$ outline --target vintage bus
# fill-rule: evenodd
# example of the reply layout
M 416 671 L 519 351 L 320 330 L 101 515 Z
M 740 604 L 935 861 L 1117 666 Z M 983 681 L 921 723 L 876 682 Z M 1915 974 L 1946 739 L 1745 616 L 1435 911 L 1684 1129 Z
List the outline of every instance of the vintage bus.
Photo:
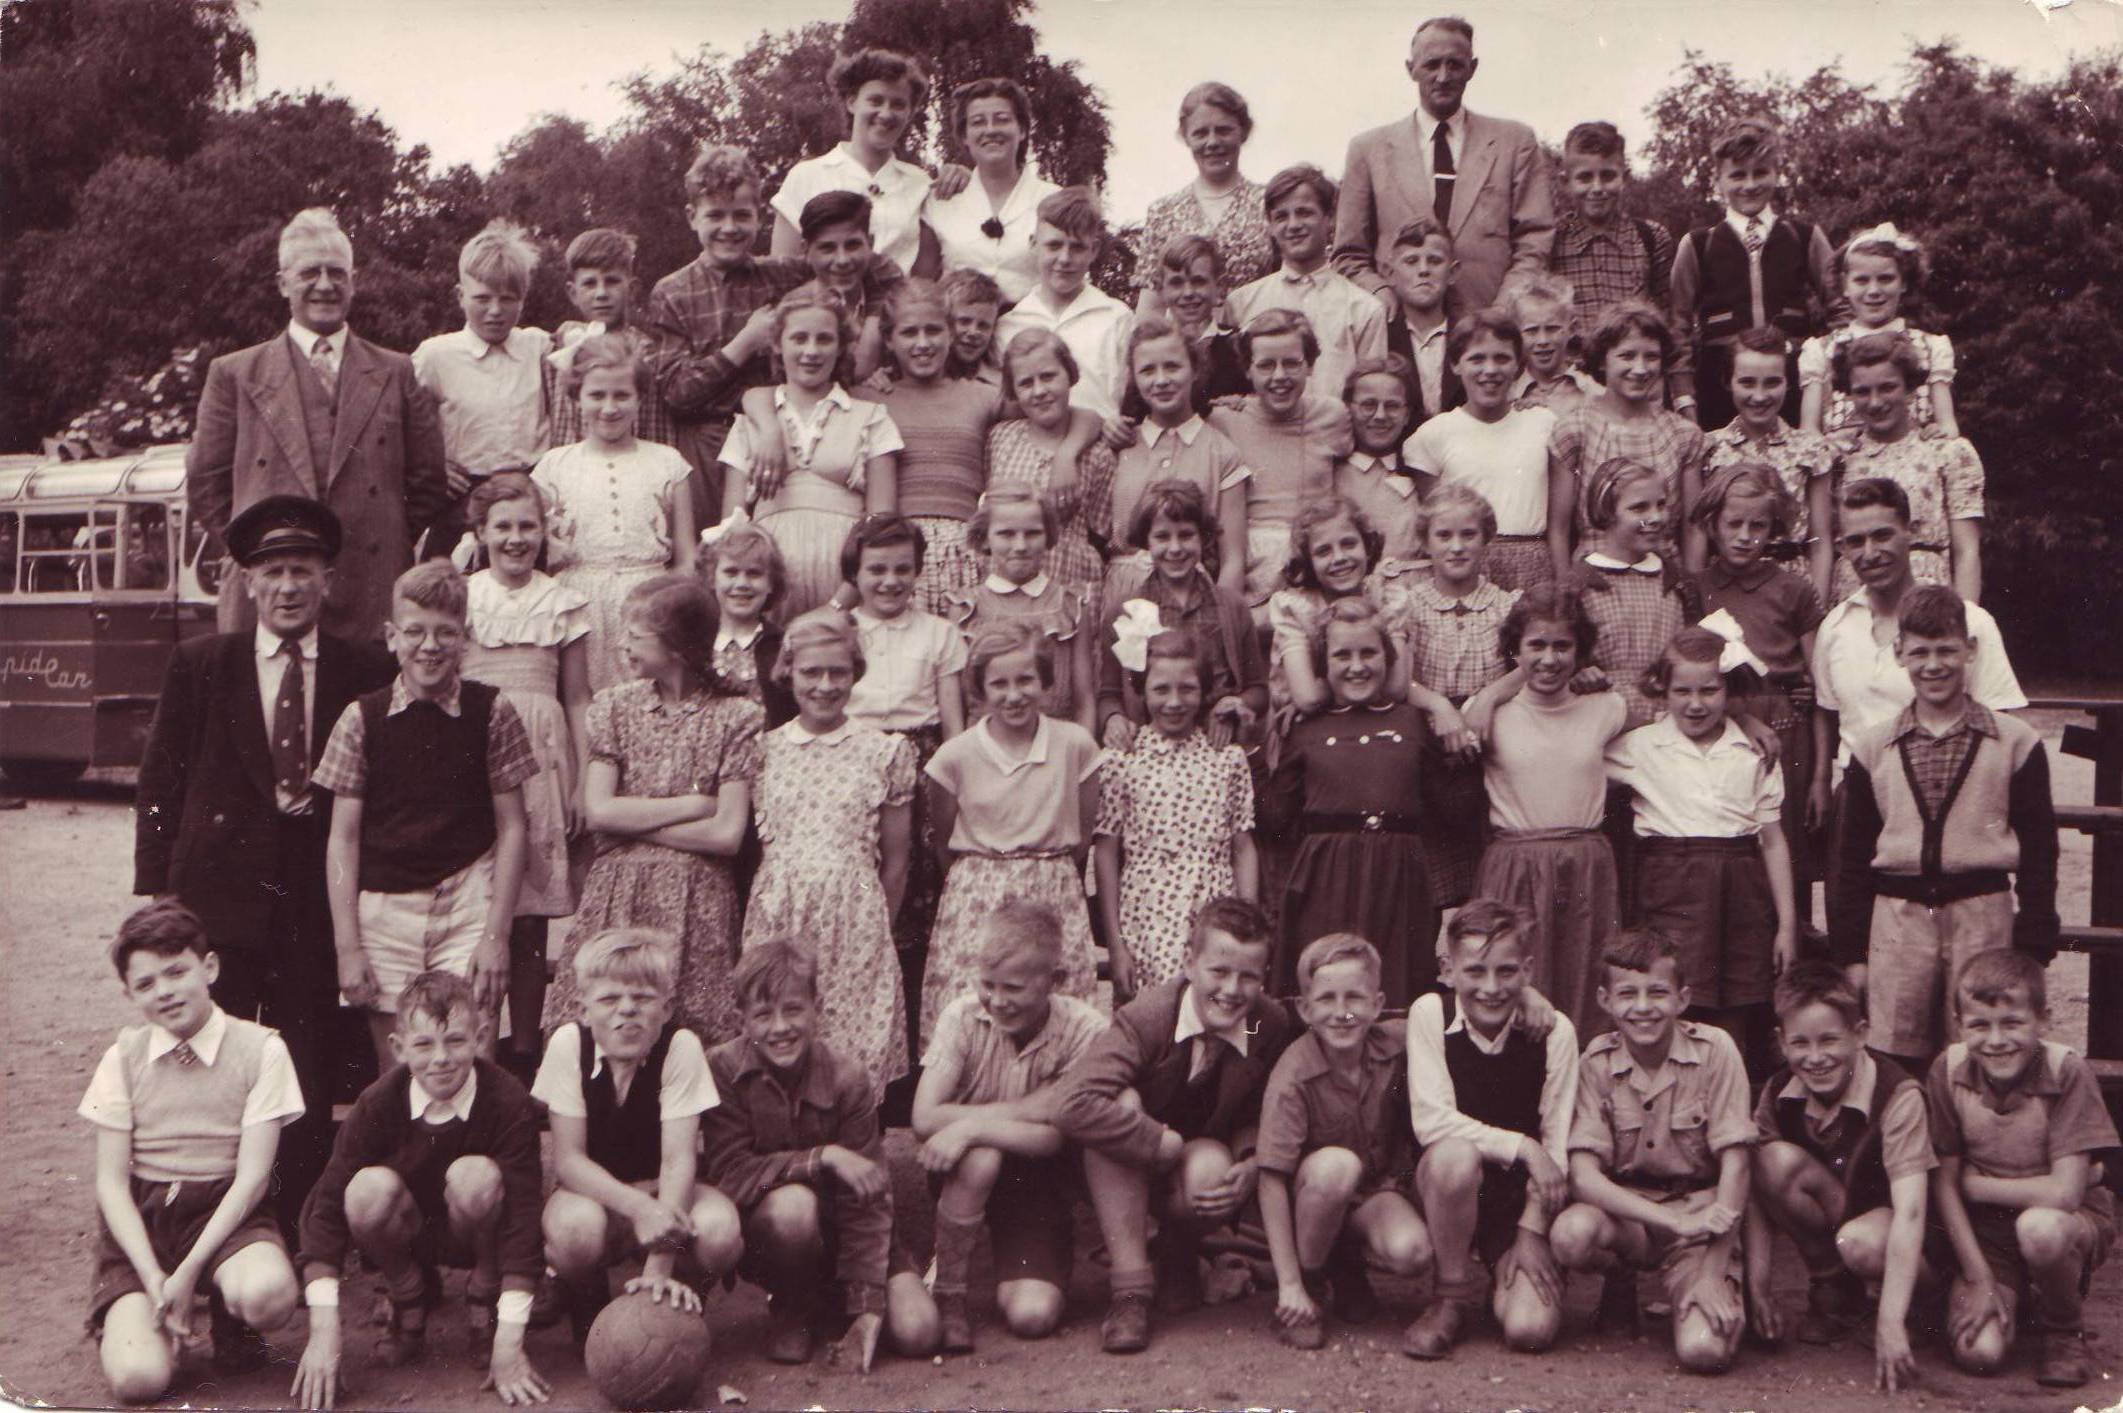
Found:
M 221 554 L 188 519 L 184 493 L 184 446 L 173 444 L 96 460 L 56 461 L 36 456 L 0 456 L 0 769 L 20 788 L 49 788 L 70 781 L 87 768 L 137 765 L 171 652 L 182 639 L 213 631 Z

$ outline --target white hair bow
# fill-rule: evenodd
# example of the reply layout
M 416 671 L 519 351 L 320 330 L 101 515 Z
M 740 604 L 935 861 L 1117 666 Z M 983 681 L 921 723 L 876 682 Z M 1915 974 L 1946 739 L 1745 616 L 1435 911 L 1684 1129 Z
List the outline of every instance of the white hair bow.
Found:
M 1728 673 L 1742 666 L 1748 667 L 1758 675 L 1767 678 L 1769 671 L 1766 663 L 1745 645 L 1743 628 L 1729 610 L 1721 608 L 1699 620 L 1698 626 L 1725 640 L 1725 647 L 1721 650 L 1718 665 L 1720 673 Z
M 1121 616 L 1115 620 L 1116 640 L 1111 651 L 1125 669 L 1135 672 L 1146 671 L 1149 640 L 1164 628 L 1157 605 L 1148 600 L 1139 598 L 1126 601 L 1122 606 Z
M 1913 237 L 1901 232 L 1892 222 L 1884 222 L 1849 238 L 1844 250 L 1853 250 L 1865 245 L 1882 244 L 1890 245 L 1902 253 L 1921 256 L 1923 252 L 1921 243 Z
M 461 573 L 471 573 L 475 564 L 479 547 L 475 534 L 466 530 L 449 555 L 450 560 Z
M 592 321 L 586 324 L 572 323 L 562 327 L 558 344 L 547 357 L 548 363 L 558 372 L 564 375 L 570 371 L 577 347 L 588 338 L 602 335 L 608 331 L 604 321 Z
M 740 506 L 716 524 L 699 531 L 699 543 L 703 549 L 712 549 L 732 530 L 741 525 L 751 525 L 751 516 Z

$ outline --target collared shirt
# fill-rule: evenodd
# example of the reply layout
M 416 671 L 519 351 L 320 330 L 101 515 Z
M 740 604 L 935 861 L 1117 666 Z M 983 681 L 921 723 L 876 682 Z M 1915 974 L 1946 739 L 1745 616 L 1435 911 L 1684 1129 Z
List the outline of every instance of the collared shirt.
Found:
M 996 856 L 1061 853 L 1083 845 L 1095 821 L 1083 817 L 1081 785 L 1097 774 L 1105 755 L 1087 731 L 1073 722 L 1042 715 L 1027 752 L 1013 760 L 993 737 L 991 716 L 941 745 L 923 772 L 957 798 L 957 810 L 949 847 L 956 852 Z
M 1942 732 L 1934 733 L 1920 722 L 1913 704 L 1900 712 L 1888 740 L 1899 747 L 1921 807 L 1928 815 L 1937 815 L 1947 802 L 1957 776 L 1984 736 L 1996 741 L 1999 734 L 1995 716 L 1977 702 L 1966 700 L 1963 713 Z
M 2118 1133 L 2102 1099 L 2099 1083 L 2085 1060 L 2060 1042 L 2045 1040 L 2017 1081 L 2000 1094 L 1992 1089 L 1964 1042 L 1953 1043 L 1933 1063 L 1925 1082 L 1932 1143 L 1938 1154 L 1964 1157 L 1970 1167 L 1986 1175 L 2011 1178 L 2046 1175 L 2060 1158 L 2119 1147 Z M 2098 1190 L 2090 1186 L 2087 1197 L 2094 1198 Z
M 1770 465 L 1793 502 L 1792 526 L 1782 542 L 1803 545 L 1811 542 L 1816 529 L 1810 524 L 1809 494 L 1815 480 L 1835 474 L 1843 459 L 1840 450 L 1825 437 L 1789 426 L 1781 421 L 1766 437 L 1753 438 L 1736 417 L 1732 423 L 1705 434 L 1710 448 L 1702 472 L 1705 482 L 1716 472 L 1744 460 Z M 1807 567 L 1801 558 L 1785 562 L 1795 572 L 1805 572 Z
M 496 695 L 488 725 L 486 770 L 490 792 L 499 795 L 517 789 L 540 770 L 522 719 L 505 695 Z M 359 701 L 350 702 L 334 728 L 311 780 L 317 787 L 351 798 L 362 798 L 368 786 L 365 726 Z M 385 715 L 390 716 L 409 709 L 417 700 L 401 675 L 394 680 Z M 461 679 L 457 679 L 444 698 L 427 702 L 453 718 L 461 714 Z
M 1506 673 L 1498 636 L 1505 617 L 1521 591 L 1506 590 L 1483 577 L 1469 593 L 1456 599 L 1439 590 L 1429 572 L 1394 564 L 1380 570 L 1378 597 L 1396 638 L 1409 643 L 1413 679 L 1459 703 Z
M 1087 505 L 1084 517 L 1088 526 L 1105 529 L 1110 544 L 1134 546 L 1131 539 L 1132 523 L 1141 498 L 1150 486 L 1167 479 L 1186 480 L 1202 492 L 1206 505 L 1215 510 L 1223 493 L 1242 484 L 1251 474 L 1235 445 L 1222 433 L 1211 428 L 1200 416 L 1192 416 L 1175 427 L 1165 427 L 1150 419 L 1142 422 L 1136 443 L 1119 451 L 1108 493 L 1110 504 L 1102 510 Z
M 965 671 L 968 647 L 956 627 L 945 619 L 910 606 L 894 618 L 878 618 L 859 606 L 852 613 L 867 665 L 862 677 L 851 688 L 847 710 L 850 719 L 887 731 L 911 731 L 941 723 L 941 699 L 948 679 Z
M 439 1099 L 427 1092 L 417 1078 L 407 1085 L 408 1108 L 411 1118 L 438 1126 L 444 1123 L 469 1119 L 478 1087 L 476 1069 L 467 1074 L 464 1082 L 450 1099 Z
M 1617 1032 L 1601 1035 L 1590 1044 L 1582 1058 L 1568 1150 L 1593 1154 L 1610 1177 L 1624 1185 L 1681 1182 L 1703 1189 L 1716 1184 L 1722 1150 L 1756 1143 L 1744 1067 L 1734 1042 L 1720 1028 L 1677 1020 L 1667 1060 L 1654 1073 L 1644 1073 Z
M 1035 287 L 998 321 L 994 347 L 1005 350 L 1013 337 L 1029 329 L 1048 329 L 1058 334 L 1078 364 L 1079 377 L 1071 392 L 1071 403 L 1107 419 L 1117 416 L 1127 378 L 1126 341 L 1135 318 L 1131 309 L 1087 282 L 1065 308 L 1057 307 L 1044 285 Z
M 1017 183 L 999 204 L 992 204 L 977 173 L 958 195 L 946 201 L 929 192 L 922 214 L 937 238 L 944 272 L 968 267 L 995 279 L 1008 306 L 1024 298 L 1038 282 L 1032 240 L 1037 228 L 1037 208 L 1044 198 L 1059 189 L 1027 165 L 1020 172 Z M 992 220 L 1000 224 L 1001 235 L 992 236 L 982 227 Z
M 259 1074 L 246 1095 L 240 1126 L 279 1121 L 303 1115 L 305 1106 L 288 1050 L 277 1032 L 266 1035 L 261 1053 Z M 106 1049 L 76 1111 L 98 1127 L 131 1133 L 135 1127 L 133 1096 L 120 1041 Z M 144 1053 L 147 1063 L 177 1066 L 182 1062 L 170 1057 L 180 1044 L 188 1044 L 199 1062 L 210 1068 L 218 1061 L 231 1024 L 228 1015 L 216 1004 L 202 1026 L 186 1043 L 160 1025 L 149 1023 Z
M 772 209 L 793 228 L 800 226 L 802 210 L 811 199 L 826 192 L 843 191 L 865 195 L 871 203 L 870 229 L 875 253 L 894 262 L 903 273 L 912 271 L 919 248 L 920 213 L 929 195 L 933 180 L 920 168 L 893 155 L 874 174 L 863 167 L 843 143 L 793 166 L 771 202 Z
M 1193 1048 L 1190 1064 L 1190 1078 L 1200 1075 L 1210 1061 L 1213 1042 L 1222 1041 L 1243 1057 L 1249 1051 L 1250 1035 L 1243 1023 L 1235 1030 L 1211 1034 L 1201 1013 L 1194 989 L 1190 983 L 1183 987 L 1176 1016 L 1172 1042 L 1177 1047 L 1196 1037 L 1204 1037 Z
M 1495 421 L 1484 421 L 1464 406 L 1427 419 L 1405 440 L 1402 454 L 1410 466 L 1443 482 L 1465 484 L 1482 494 L 1495 511 L 1499 535 L 1544 536 L 1548 526 L 1551 442 L 1556 425 L 1556 414 L 1544 408 L 1511 409 Z
M 1462 1032 L 1482 1054 L 1497 1055 L 1516 1033 L 1523 1033 L 1517 1014 L 1492 1037 L 1466 1024 L 1464 1011 L 1454 1003 L 1451 1022 L 1444 1021 L 1446 999 L 1434 992 L 1417 997 L 1409 1011 L 1407 1038 L 1408 1080 L 1414 1135 L 1425 1148 L 1456 1137 L 1472 1142 L 1485 1162 L 1507 1167 L 1520 1162 L 1525 1134 L 1481 1122 L 1459 1109 L 1456 1090 L 1446 1057 L 1446 1036 Z M 1578 1036 L 1568 1017 L 1558 1013 L 1545 1040 L 1543 1081 L 1539 1103 L 1539 1133 L 1532 1135 L 1557 1166 L 1567 1170 L 1569 1133 L 1578 1080 Z M 1530 1214 L 1544 1222 L 1552 1213 Z
M 1765 1143 L 1781 1139 L 1777 1110 L 1781 1102 L 1796 1101 L 1802 1103 L 1802 1118 L 1809 1138 L 1824 1149 L 1838 1144 L 1854 1126 L 1861 1131 L 1869 1122 L 1880 1070 L 1870 1053 L 1860 1049 L 1853 1064 L 1850 1077 L 1839 1099 L 1824 1106 L 1795 1074 L 1774 1092 L 1765 1088 L 1756 1108 L 1757 1138 Z M 1889 1181 L 1929 1171 L 1937 1167 L 1937 1157 L 1930 1139 L 1923 1085 L 1911 1084 L 1889 1100 L 1880 1117 L 1880 1157 Z
M 1324 1147 L 1344 1148 L 1358 1155 L 1364 1183 L 1374 1183 L 1412 1170 L 1414 1154 L 1406 1100 L 1400 1081 L 1405 1067 L 1406 1022 L 1398 1019 L 1373 1022 L 1364 1035 L 1353 1077 L 1337 1068 L 1315 1030 L 1305 1030 L 1282 1052 L 1266 1082 L 1257 1134 L 1257 1164 L 1264 1171 L 1294 1176 L 1304 1156 Z
M 1334 490 L 1357 504 L 1383 539 L 1382 558 L 1411 560 L 1423 553 L 1418 527 L 1422 508 L 1415 481 L 1395 451 L 1379 456 L 1357 450 L 1336 464 L 1333 476 Z
M 1452 154 L 1455 173 L 1462 164 L 1468 116 L 1464 107 L 1457 109 L 1448 117 L 1441 119 L 1433 116 L 1419 103 L 1414 110 L 1413 117 L 1426 170 L 1430 166 L 1436 130 L 1442 124 L 1446 129 L 1448 149 Z M 1422 204 L 1427 211 L 1430 204 L 1426 202 Z
M 1648 552 L 1635 561 L 1625 562 L 1602 551 L 1593 550 L 1581 556 L 1583 562 L 1599 569 L 1615 572 L 1631 571 L 1647 576 L 1659 576 L 1663 571 L 1663 561 L 1656 552 Z
M 1109 1018 L 1091 1003 L 1057 992 L 1049 996 L 1049 1015 L 1043 1027 L 1020 1044 L 1007 1035 L 984 1008 L 978 994 L 968 992 L 953 999 L 939 1012 L 923 1062 L 925 1072 L 947 1072 L 954 1077 L 944 1102 L 959 1104 L 1013 1103 L 1055 1083 L 1111 1023 Z
M 1658 222 L 1639 222 L 1623 213 L 1604 226 L 1591 225 L 1574 209 L 1565 209 L 1558 216 L 1551 267 L 1555 274 L 1570 281 L 1580 328 L 1592 330 L 1608 307 L 1625 299 L 1642 299 L 1663 311 L 1669 305 L 1668 280 L 1674 254 L 1674 239 Z
M 744 651 L 751 651 L 765 627 L 763 621 L 754 620 L 748 631 L 742 632 L 732 627 L 726 619 L 719 626 L 714 648 L 718 655 L 732 648 Z
M 1225 319 L 1241 329 L 1265 311 L 1280 309 L 1302 313 L 1312 326 L 1320 352 L 1306 383 L 1318 395 L 1340 399 L 1349 371 L 1360 361 L 1384 357 L 1386 350 L 1386 313 L 1377 298 L 1324 263 L 1318 270 L 1301 273 L 1285 267 L 1233 291 L 1226 300 Z
M 1719 736 L 1705 748 L 1688 739 L 1670 715 L 1631 730 L 1609 744 L 1606 754 L 1607 778 L 1632 789 L 1636 833 L 1640 836 L 1678 838 L 1745 838 L 1758 836 L 1763 828 L 1780 822 L 1784 796 L 1783 772 L 1771 764 L 1735 720 L 1727 719 Z
M 1766 206 L 1751 218 L 1728 207 L 1722 221 L 1741 241 L 1748 257 L 1750 292 L 1750 327 L 1762 327 L 1768 323 L 1761 260 L 1761 254 L 1777 221 L 1774 208 Z M 1753 248 L 1746 248 L 1747 235 L 1751 225 L 1757 235 L 1758 242 Z
M 287 334 L 304 362 L 314 362 L 316 347 L 321 340 L 330 349 L 329 362 L 335 374 L 344 371 L 344 360 L 350 337 L 349 325 L 344 324 L 329 334 L 321 334 L 291 320 L 287 327 Z
M 1817 701 L 1821 708 L 1839 713 L 1838 766 L 1847 763 L 1851 749 L 1867 730 L 1886 724 L 1915 699 L 1907 671 L 1894 659 L 1895 634 L 1875 635 L 1875 616 L 1868 590 L 1861 589 L 1827 612 L 1816 635 L 1813 664 Z M 1995 711 L 2013 711 L 2029 705 L 2013 670 L 1994 617 L 1979 604 L 1966 604 L 1969 632 L 1977 647 L 1968 669 L 1969 698 Z
M 984 583 L 989 592 L 999 595 L 1021 594 L 1033 598 L 1039 598 L 1045 594 L 1051 581 L 1048 575 L 1043 571 L 1021 584 L 1015 583 L 999 574 L 992 573 L 987 576 Z
M 685 1025 L 673 1028 L 662 1068 L 658 1104 L 660 1123 L 699 1116 L 721 1102 L 699 1037 Z M 577 1025 L 562 1025 L 551 1034 L 530 1092 L 556 1116 L 582 1119 L 588 1117 L 580 1059 L 583 1029 Z M 592 1036 L 591 1078 L 603 1073 L 609 1057 Z
M 1519 375 L 1511 390 L 1511 405 L 1520 410 L 1543 408 L 1558 413 L 1602 391 L 1600 384 L 1587 373 L 1577 368 L 1568 368 L 1553 379 L 1543 382 L 1529 371 Z
M 412 354 L 416 378 L 437 402 L 448 457 L 473 477 L 532 467 L 548 446 L 542 363 L 550 349 L 550 336 L 542 329 L 518 325 L 501 344 L 491 343 L 468 328 L 426 339 Z
M 1405 312 L 1398 316 L 1407 334 L 1423 405 L 1434 413 L 1441 407 L 1445 397 L 1444 388 L 1449 327 L 1449 321 L 1442 319 L 1428 331 L 1419 331 L 1408 321 Z M 1324 392 L 1325 384 L 1317 384 Z
M 1735 569 L 1714 555 L 1700 577 L 1705 614 L 1724 609 L 1732 614 L 1743 630 L 1745 644 L 1776 674 L 1798 674 L 1806 671 L 1803 638 L 1816 631 L 1824 614 L 1810 579 L 1802 573 L 1789 573 L 1765 558 L 1744 569 Z M 1804 571 L 1804 560 L 1792 560 L 1787 564 Z
M 254 641 L 260 701 L 266 730 L 269 734 L 274 727 L 278 701 L 288 665 L 284 638 L 261 624 L 255 628 Z M 302 686 L 305 741 L 313 739 L 315 730 L 315 686 L 320 636 L 319 629 L 314 627 L 294 641 L 304 661 Z M 293 808 L 301 797 L 291 796 L 276 787 L 276 801 L 283 811 Z
M 837 745 L 858 729 L 853 719 L 844 716 L 839 725 L 825 732 L 813 732 L 799 718 L 786 724 L 782 734 L 791 743 L 799 747 L 820 746 L 830 747 Z
M 1798 379 L 1801 390 L 1818 387 L 1823 394 L 1822 431 L 1832 434 L 1863 425 L 1849 394 L 1834 387 L 1833 366 L 1836 353 L 1858 339 L 1875 333 L 1903 335 L 1922 372 L 1922 385 L 1910 388 L 1909 409 L 1912 420 L 1921 428 L 1933 425 L 1937 417 L 1933 387 L 1942 384 L 1950 389 L 1956 374 L 1956 356 L 1949 336 L 1910 328 L 1905 319 L 1899 316 L 1876 328 L 1866 328 L 1853 322 L 1806 340 L 1798 352 Z

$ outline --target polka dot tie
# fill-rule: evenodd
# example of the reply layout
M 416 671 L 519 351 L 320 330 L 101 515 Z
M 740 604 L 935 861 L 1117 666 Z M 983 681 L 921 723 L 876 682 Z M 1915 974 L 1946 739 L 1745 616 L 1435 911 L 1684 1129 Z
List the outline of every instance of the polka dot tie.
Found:
M 189 1067 L 197 1064 L 200 1058 L 189 1042 L 180 1042 L 169 1052 L 177 1064 L 183 1067 Z
M 275 705 L 270 741 L 276 788 L 284 805 L 299 801 L 307 789 L 309 767 L 306 728 L 304 665 L 299 639 L 285 638 L 280 649 L 287 659 Z
M 1766 239 L 1761 216 L 1757 214 L 1749 217 L 1743 235 L 1743 241 L 1746 249 L 1751 253 L 1758 253 L 1762 248 Z

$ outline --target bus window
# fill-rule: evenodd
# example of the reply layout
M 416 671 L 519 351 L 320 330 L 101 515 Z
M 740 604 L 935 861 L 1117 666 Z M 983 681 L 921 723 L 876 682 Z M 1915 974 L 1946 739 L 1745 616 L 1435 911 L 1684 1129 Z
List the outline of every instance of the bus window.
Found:
M 170 582 L 170 539 L 167 509 L 160 504 L 134 502 L 126 505 L 124 515 L 124 573 L 122 587 L 131 590 L 167 590 Z
M 22 589 L 29 593 L 83 593 L 90 588 L 88 546 L 90 541 L 89 516 L 84 512 L 31 513 L 24 516 L 22 560 Z
M 14 593 L 17 585 L 17 561 L 20 544 L 19 516 L 14 511 L 0 512 L 0 593 Z

